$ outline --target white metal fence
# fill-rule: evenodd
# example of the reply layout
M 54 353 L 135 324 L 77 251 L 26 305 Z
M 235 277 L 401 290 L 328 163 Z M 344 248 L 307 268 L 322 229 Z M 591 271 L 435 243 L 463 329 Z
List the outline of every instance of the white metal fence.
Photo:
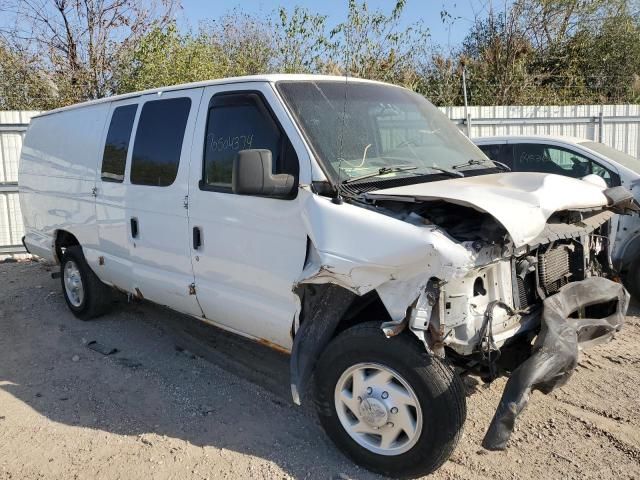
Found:
M 23 137 L 31 117 L 38 112 L 21 111 L 0 112 L 0 255 L 25 252 L 21 242 L 23 227 L 18 198 L 18 164 Z
M 519 106 L 469 107 L 465 113 L 465 107 L 447 107 L 440 109 L 465 132 L 472 137 L 496 135 L 517 135 L 538 134 L 563 135 L 589 139 L 602 142 L 640 159 L 640 105 L 580 105 L 578 106 Z M 38 113 L 29 111 L 14 112 L 0 112 L 0 256 L 24 251 L 21 241 L 23 230 L 22 218 L 18 201 L 17 184 L 18 163 L 23 137 L 31 117 Z
M 601 142 L 640 159 L 640 105 L 579 105 L 575 106 L 476 106 L 468 108 L 468 119 L 464 107 L 450 107 L 440 108 L 466 133 L 472 137 L 480 137 L 498 135 L 557 135 L 577 137 Z

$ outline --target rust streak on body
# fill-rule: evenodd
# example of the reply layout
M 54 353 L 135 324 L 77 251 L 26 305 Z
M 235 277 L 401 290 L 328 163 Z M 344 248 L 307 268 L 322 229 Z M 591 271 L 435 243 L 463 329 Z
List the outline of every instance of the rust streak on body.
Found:
M 259 337 L 256 341 L 260 344 L 268 347 L 281 353 L 288 354 L 286 355 L 291 354 L 289 350 L 268 340 L 260 338 Z

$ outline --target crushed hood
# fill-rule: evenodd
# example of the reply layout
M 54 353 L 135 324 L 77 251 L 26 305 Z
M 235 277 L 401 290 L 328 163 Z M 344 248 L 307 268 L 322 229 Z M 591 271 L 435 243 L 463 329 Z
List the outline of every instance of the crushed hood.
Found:
M 583 209 L 605 208 L 610 202 L 604 192 L 604 188 L 581 180 L 552 174 L 528 172 L 509 172 L 424 183 L 374 191 L 367 194 L 368 199 L 377 200 L 381 199 L 428 201 L 442 200 L 476 209 L 489 214 L 502 224 L 509 234 L 516 247 L 523 246 L 533 240 L 543 231 L 550 216 L 557 211 Z

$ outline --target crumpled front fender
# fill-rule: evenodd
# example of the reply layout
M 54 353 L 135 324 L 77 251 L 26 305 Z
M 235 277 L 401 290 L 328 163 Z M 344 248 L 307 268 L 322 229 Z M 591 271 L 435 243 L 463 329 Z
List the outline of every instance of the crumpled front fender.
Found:
M 430 278 L 448 279 L 464 275 L 474 266 L 475 256 L 471 251 L 450 239 L 434 226 L 419 226 L 348 203 L 334 204 L 330 199 L 311 194 L 303 190 L 300 195 L 308 195 L 303 204 L 303 216 L 309 240 L 305 268 L 292 288 L 301 300 L 303 318 L 295 334 L 290 363 L 292 393 L 295 403 L 300 403 L 317 358 L 330 339 L 342 317 L 354 298 L 365 295 L 375 290 L 393 322 L 400 322 L 405 318 L 408 308 L 424 291 Z
M 296 284 L 318 284 L 333 283 L 360 295 L 376 290 L 393 320 L 398 321 L 405 317 L 407 308 L 418 298 L 430 278 L 435 277 L 444 280 L 465 275 L 475 264 L 474 254 L 462 245 L 453 241 L 436 227 L 425 225 L 418 226 L 371 210 L 346 203 L 336 205 L 330 199 L 311 194 L 304 203 L 303 215 L 311 245 L 304 270 Z

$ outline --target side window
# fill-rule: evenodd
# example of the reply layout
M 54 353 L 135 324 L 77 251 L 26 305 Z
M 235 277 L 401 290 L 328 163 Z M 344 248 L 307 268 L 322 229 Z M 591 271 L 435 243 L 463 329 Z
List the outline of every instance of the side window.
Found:
M 233 161 L 240 150 L 251 149 L 268 149 L 272 152 L 273 173 L 288 173 L 297 177 L 299 168 L 297 157 L 294 150 L 260 96 L 256 93 L 215 94 L 210 101 L 207 122 L 204 150 L 203 173 L 203 187 L 224 191 L 231 191 Z
M 489 159 L 497 161 L 500 161 L 499 154 L 500 156 L 500 149 L 501 145 L 497 144 L 499 145 L 478 145 L 478 147 Z
M 149 101 L 144 104 L 140 115 L 132 154 L 131 179 L 132 184 L 160 186 L 168 186 L 174 182 L 177 175 L 185 130 L 192 101 L 188 98 L 173 98 L 175 99 L 157 100 Z
M 551 173 L 567 176 L 579 177 L 589 174 L 589 160 L 574 153 L 543 144 L 516 144 L 514 147 L 514 165 L 518 171 L 525 171 Z
M 611 172 L 607 169 L 599 164 L 592 161 L 591 165 L 592 169 L 592 173 L 599 176 L 603 178 L 609 187 L 614 186 L 620 185 L 619 178 L 617 174 Z
M 514 163 L 516 171 L 531 171 L 557 174 L 576 178 L 580 178 L 592 173 L 601 176 L 609 187 L 615 183 L 614 176 L 611 172 L 600 165 L 595 163 L 590 159 L 576 152 L 564 148 L 541 144 L 518 144 L 514 146 Z
M 137 103 L 116 108 L 113 112 L 105 144 L 103 155 L 101 173 L 101 179 L 104 181 L 117 182 L 123 182 L 124 178 L 125 167 L 131 134 L 137 108 Z

